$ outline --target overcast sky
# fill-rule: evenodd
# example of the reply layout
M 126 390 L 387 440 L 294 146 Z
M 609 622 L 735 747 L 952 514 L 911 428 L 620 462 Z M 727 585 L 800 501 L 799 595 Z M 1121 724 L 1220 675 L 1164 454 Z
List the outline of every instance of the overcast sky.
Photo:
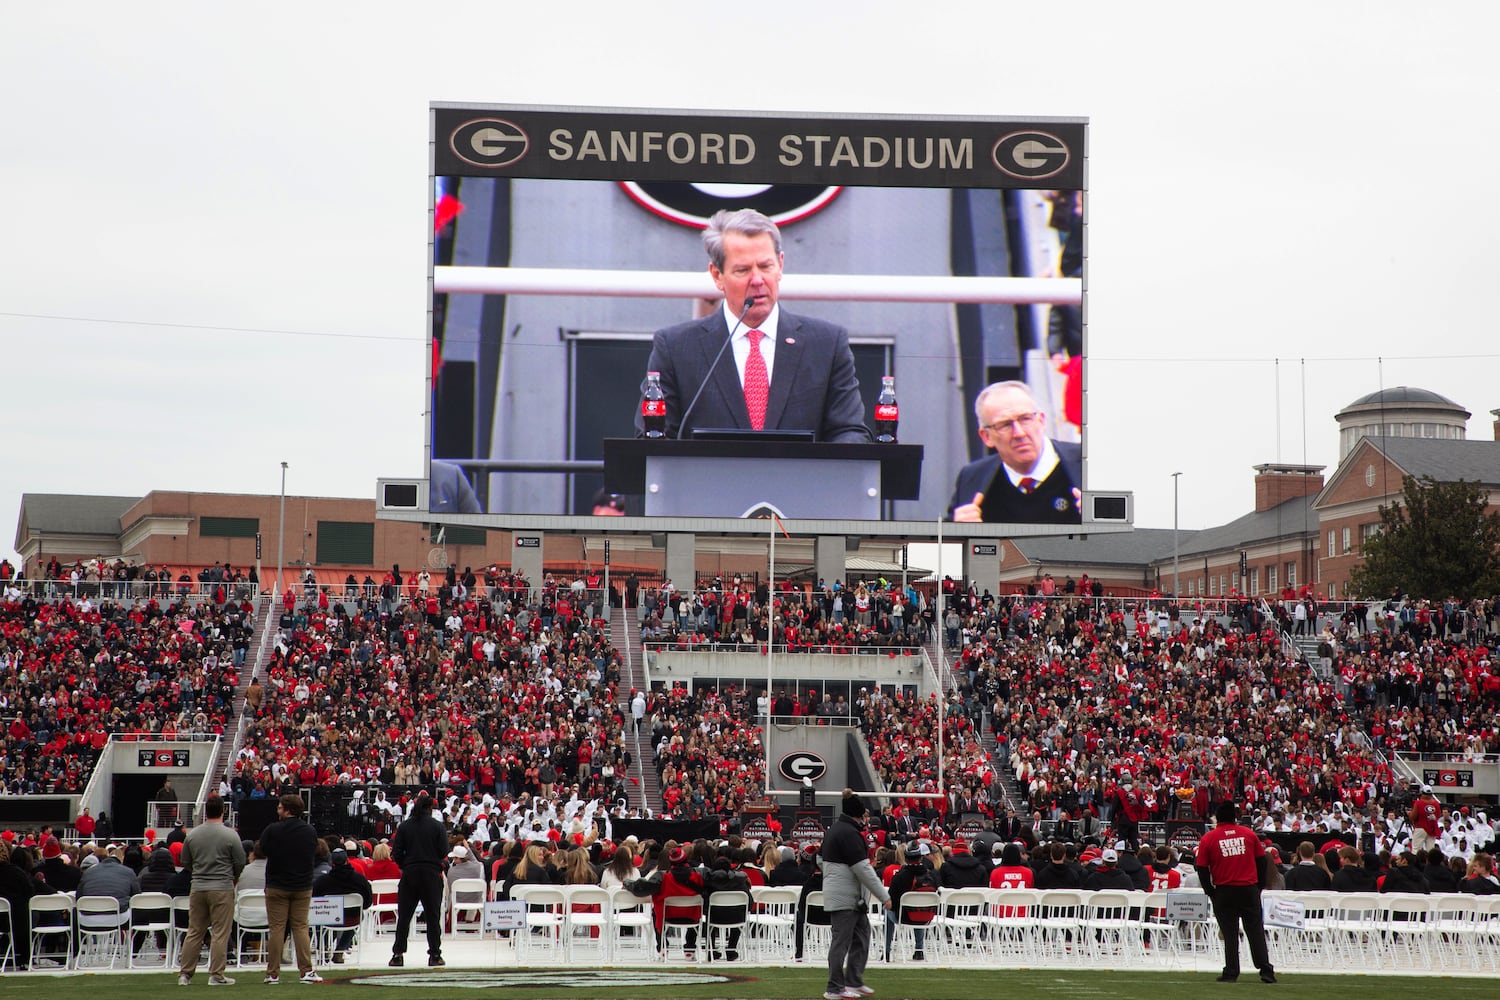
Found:
M 377 476 L 418 475 L 422 458 L 429 101 L 862 113 L 1081 116 L 1091 119 L 1089 173 L 1090 487 L 1135 491 L 1138 526 L 1171 526 L 1173 471 L 1181 471 L 1181 524 L 1188 529 L 1224 522 L 1251 508 L 1253 464 L 1275 461 L 1336 465 L 1335 411 L 1384 384 L 1427 387 L 1470 409 L 1469 437 L 1487 438 L 1500 395 L 1500 343 L 1491 321 L 1497 233 L 1496 4 L 1344 3 L 763 3 L 746 7 L 684 2 L 524 4 L 45 3 L 11 5 L 0 49 L 0 370 L 7 416 L 0 458 L 0 555 L 9 554 L 23 491 L 141 495 L 153 489 L 277 493 L 284 459 L 289 495 L 372 497 Z

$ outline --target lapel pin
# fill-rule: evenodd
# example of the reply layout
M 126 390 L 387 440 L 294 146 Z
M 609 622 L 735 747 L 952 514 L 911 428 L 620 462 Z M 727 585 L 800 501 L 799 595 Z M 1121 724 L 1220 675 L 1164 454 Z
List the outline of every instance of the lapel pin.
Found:
M 784 342 L 789 345 L 793 345 L 796 343 L 795 338 L 787 337 Z

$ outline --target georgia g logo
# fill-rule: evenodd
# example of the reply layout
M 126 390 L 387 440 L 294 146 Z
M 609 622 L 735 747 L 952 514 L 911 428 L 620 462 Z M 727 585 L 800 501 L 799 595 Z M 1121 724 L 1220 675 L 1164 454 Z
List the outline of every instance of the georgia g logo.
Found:
M 778 763 L 778 772 L 789 781 L 800 782 L 805 778 L 816 782 L 827 772 L 827 765 L 822 757 L 810 751 L 800 750 L 783 756 Z
M 993 161 L 1002 172 L 1019 179 L 1036 181 L 1050 177 L 1062 171 L 1070 161 L 1070 153 L 1066 143 L 1054 135 L 1038 131 L 1025 131 L 1008 134 L 997 141 L 992 153 Z
M 515 123 L 500 118 L 483 118 L 464 122 L 454 129 L 450 137 L 450 146 L 455 155 L 467 163 L 484 168 L 501 168 L 516 162 L 527 153 L 530 143 L 527 133 Z

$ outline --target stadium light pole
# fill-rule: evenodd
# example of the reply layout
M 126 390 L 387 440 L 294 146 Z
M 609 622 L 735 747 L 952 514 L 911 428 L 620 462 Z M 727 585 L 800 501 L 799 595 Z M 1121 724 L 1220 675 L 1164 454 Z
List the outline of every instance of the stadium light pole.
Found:
M 280 507 L 278 535 L 278 557 L 277 562 L 276 589 L 272 596 L 273 600 L 278 600 L 283 590 L 282 576 L 283 570 L 285 518 L 285 487 L 288 464 L 285 460 L 280 463 L 281 471 Z
M 1178 491 L 1179 479 L 1182 472 L 1172 472 L 1174 501 L 1173 540 L 1173 597 L 1174 601 L 1180 602 L 1179 566 L 1178 503 Z

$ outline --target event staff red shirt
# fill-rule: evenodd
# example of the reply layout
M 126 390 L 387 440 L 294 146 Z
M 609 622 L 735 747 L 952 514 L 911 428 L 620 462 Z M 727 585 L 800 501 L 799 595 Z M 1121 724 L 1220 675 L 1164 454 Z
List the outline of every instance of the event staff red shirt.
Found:
M 1251 886 L 1259 883 L 1259 861 L 1265 853 L 1257 835 L 1250 828 L 1237 823 L 1220 823 L 1200 839 L 1196 864 L 1208 867 L 1214 886 Z

